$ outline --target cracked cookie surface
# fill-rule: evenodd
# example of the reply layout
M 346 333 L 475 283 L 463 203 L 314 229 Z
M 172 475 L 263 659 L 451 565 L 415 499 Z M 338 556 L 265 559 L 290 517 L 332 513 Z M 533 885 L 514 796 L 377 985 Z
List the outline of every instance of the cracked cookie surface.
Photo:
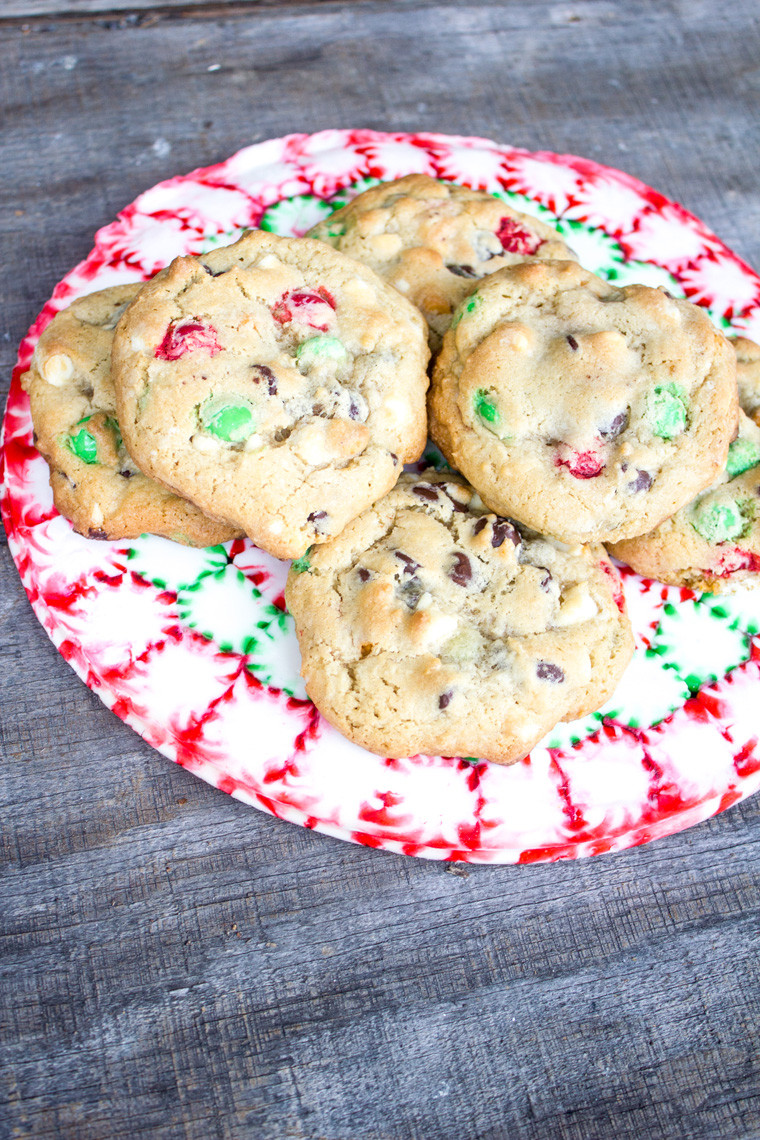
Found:
M 737 370 L 737 380 L 739 395 L 739 402 L 742 409 L 755 423 L 760 424 L 760 346 L 753 341 L 743 336 L 729 337 L 736 354 Z
M 760 502 L 760 427 L 741 411 L 737 435 L 730 445 L 726 465 L 716 481 L 687 505 L 648 534 L 610 545 L 610 552 L 644 576 L 675 585 L 713 592 L 727 592 L 741 585 L 757 586 L 760 582 L 760 518 L 757 513 Z
M 328 544 L 316 547 L 290 569 L 285 598 L 295 620 L 307 691 L 326 718 L 353 741 L 377 753 L 396 757 L 421 753 L 471 756 L 508 764 L 522 757 L 558 720 L 570 720 L 598 708 L 615 687 L 632 653 L 632 637 L 617 576 L 602 547 L 570 547 L 519 528 L 510 520 L 488 512 L 472 488 L 455 474 L 428 470 L 417 476 L 403 475 L 394 489 Z
M 138 538 L 143 533 L 157 534 L 193 546 L 215 545 L 233 538 L 239 531 L 205 515 L 195 506 L 141 472 L 125 449 L 116 416 L 116 404 L 110 361 L 114 329 L 120 315 L 139 292 L 140 284 L 116 286 L 81 298 L 57 314 L 41 334 L 29 370 L 21 380 L 29 393 L 36 445 L 49 464 L 51 486 L 56 507 L 83 536 L 104 539 Z
M 485 192 L 443 182 L 418 173 L 369 189 L 313 228 L 309 234 L 369 266 L 419 307 L 430 327 L 431 347 L 436 350 L 458 304 L 472 290 L 475 280 L 528 256 L 569 259 L 574 256 L 557 232 L 543 222 L 513 209 L 500 199 Z
M 429 401 L 431 435 L 449 460 L 473 483 L 489 507 L 567 541 L 612 541 L 647 532 L 686 503 L 715 479 L 725 462 L 738 412 L 735 353 L 702 310 L 661 290 L 638 285 L 618 289 L 571 262 L 532 261 L 491 274 L 460 306 L 436 363 Z
M 241 527 L 262 548 L 280 558 L 298 557 L 308 545 L 326 540 L 393 486 L 404 462 L 418 458 L 426 438 L 425 392 L 428 351 L 423 320 L 413 306 L 367 269 L 320 243 L 254 231 L 230 246 L 196 257 L 180 257 L 148 283 L 120 321 L 114 341 L 113 360 L 120 422 L 127 446 L 144 469 L 213 514 Z

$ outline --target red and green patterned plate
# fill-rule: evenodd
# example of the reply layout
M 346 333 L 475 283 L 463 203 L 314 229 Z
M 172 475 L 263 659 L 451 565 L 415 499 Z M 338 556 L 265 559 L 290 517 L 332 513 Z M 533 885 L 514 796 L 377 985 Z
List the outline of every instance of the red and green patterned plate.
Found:
M 133 542 L 98 542 L 78 536 L 53 507 L 46 464 L 33 447 L 28 401 L 18 381 L 48 320 L 77 297 L 110 285 L 148 278 L 178 254 L 197 253 L 234 240 L 246 226 L 299 235 L 368 185 L 417 171 L 487 190 L 556 226 L 587 268 L 617 283 L 661 284 L 705 307 L 718 326 L 760 337 L 760 279 L 693 215 L 628 175 L 578 157 L 526 152 L 477 138 L 337 130 L 275 139 L 246 148 L 217 165 L 166 181 L 145 192 L 100 232 L 90 255 L 63 278 L 21 344 L 4 423 L 1 505 L 11 551 L 33 608 L 57 648 L 90 688 L 149 744 L 216 787 L 285 820 L 377 848 L 438 859 L 507 863 L 572 858 L 625 848 L 680 830 L 724 809 L 760 788 L 757 706 L 760 688 L 760 591 L 703 597 L 624 574 L 624 586 L 637 641 L 635 657 L 615 696 L 598 713 L 554 730 L 525 760 L 508 768 L 460 759 L 423 756 L 394 760 L 372 755 L 346 741 L 322 719 L 303 692 L 292 620 L 283 607 L 286 567 L 244 540 L 197 552 L 148 535 Z

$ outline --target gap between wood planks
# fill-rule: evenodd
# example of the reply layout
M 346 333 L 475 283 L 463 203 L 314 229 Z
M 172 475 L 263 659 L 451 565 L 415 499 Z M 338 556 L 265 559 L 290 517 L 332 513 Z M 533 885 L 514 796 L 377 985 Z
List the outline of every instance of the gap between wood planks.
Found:
M 23 31 L 35 32 L 52 23 L 95 23 L 101 26 L 118 28 L 135 27 L 150 27 L 165 20 L 198 19 L 216 19 L 232 16 L 250 15 L 261 9 L 269 11 L 279 8 L 314 8 L 320 6 L 335 8 L 346 6 L 345 0 L 244 0 L 218 0 L 209 4 L 201 0 L 165 0 L 164 4 L 154 5 L 148 0 L 135 0 L 122 4 L 117 1 L 111 6 L 99 6 L 99 0 L 75 0 L 70 7 L 49 8 L 46 0 L 5 0 L 0 17 L 0 27 L 21 27 Z M 377 0 L 350 0 L 352 8 L 359 4 L 369 5 Z M 400 6 L 409 6 L 408 0 L 400 0 Z

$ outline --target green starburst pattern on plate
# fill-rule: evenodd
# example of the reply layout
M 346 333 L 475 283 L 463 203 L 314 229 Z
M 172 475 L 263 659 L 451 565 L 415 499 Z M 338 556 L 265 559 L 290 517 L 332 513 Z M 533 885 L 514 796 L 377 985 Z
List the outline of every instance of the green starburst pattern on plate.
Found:
M 625 255 L 619 243 L 599 227 L 593 227 L 577 220 L 562 218 L 553 223 L 559 233 L 576 255 L 581 265 L 591 272 L 606 277 L 625 261 Z
M 690 697 L 689 685 L 652 651 L 639 647 L 611 698 L 596 712 L 579 720 L 556 725 L 542 742 L 543 746 L 566 750 L 599 730 L 605 720 L 631 728 L 646 728 L 657 724 L 681 707 Z
M 621 287 L 633 284 L 641 284 L 655 288 L 663 288 L 675 297 L 685 298 L 684 290 L 678 280 L 665 269 L 649 262 L 630 260 L 615 264 L 599 270 L 599 275 L 604 277 L 615 285 Z
M 714 618 L 725 621 L 731 630 L 737 630 L 753 636 L 760 633 L 760 589 L 746 588 L 738 589 L 735 593 L 713 595 L 703 594 L 699 603 L 702 608 L 709 610 Z
M 437 445 L 429 439 L 422 458 L 426 465 L 440 471 L 450 471 L 452 469 Z
M 559 228 L 557 215 L 538 202 L 524 195 L 504 190 L 495 190 L 490 192 L 496 197 L 504 201 L 515 210 L 536 218 L 555 228 Z
M 694 692 L 704 685 L 711 684 L 748 659 L 750 652 L 749 636 L 727 619 L 721 608 L 704 605 L 699 601 L 680 602 L 678 608 L 667 602 L 663 607 L 663 615 L 651 642 L 651 649 L 661 660 L 664 665 L 673 669 Z
M 227 550 L 224 544 L 206 548 L 195 548 L 182 545 L 157 536 L 143 535 L 130 546 L 127 552 L 129 569 L 162 590 L 177 592 L 192 585 L 202 575 L 219 570 L 228 564 Z
M 268 208 L 263 214 L 259 224 L 260 229 L 282 236 L 302 236 L 315 225 L 330 216 L 334 209 L 331 204 L 314 195 L 300 195 L 283 199 Z
M 265 600 L 260 591 L 233 564 L 226 564 L 202 574 L 191 584 L 180 588 L 177 599 L 178 613 L 183 624 L 210 640 L 223 652 L 234 653 L 247 657 L 247 666 L 261 683 L 283 690 L 291 696 L 305 697 L 299 673 L 299 663 L 292 617 Z
M 329 200 L 329 205 L 333 211 L 337 210 L 347 205 L 358 195 L 375 186 L 380 184 L 381 180 L 374 177 L 365 177 L 343 188 L 335 194 Z
M 227 246 L 237 241 L 247 231 L 241 227 L 236 228 L 220 233 L 211 234 L 206 236 L 201 247 L 201 254 L 204 254 L 214 249 Z

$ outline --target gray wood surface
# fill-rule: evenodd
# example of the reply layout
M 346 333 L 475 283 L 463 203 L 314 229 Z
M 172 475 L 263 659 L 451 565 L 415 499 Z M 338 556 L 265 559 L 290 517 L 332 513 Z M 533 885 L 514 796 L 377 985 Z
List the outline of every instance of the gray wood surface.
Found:
M 453 868 L 357 848 L 274 821 L 216 792 L 160 757 L 106 710 L 57 655 L 30 610 L 5 544 L 0 555 L 0 1138 L 222 1138 L 338 1140 L 623 1140 L 760 1136 L 760 805 L 756 798 L 682 835 L 613 857 L 530 868 Z M 259 4 L 206 6 L 88 14 L 89 1 L 7 0 L 0 8 L 2 39 L 0 221 L 0 392 L 5 393 L 17 342 L 61 275 L 90 249 L 92 233 L 141 190 L 174 173 L 218 160 L 247 143 L 289 131 L 348 126 L 475 133 L 523 146 L 581 153 L 628 170 L 694 210 L 750 263 L 760 264 L 759 145 L 760 38 L 756 3 L 658 2 Z

